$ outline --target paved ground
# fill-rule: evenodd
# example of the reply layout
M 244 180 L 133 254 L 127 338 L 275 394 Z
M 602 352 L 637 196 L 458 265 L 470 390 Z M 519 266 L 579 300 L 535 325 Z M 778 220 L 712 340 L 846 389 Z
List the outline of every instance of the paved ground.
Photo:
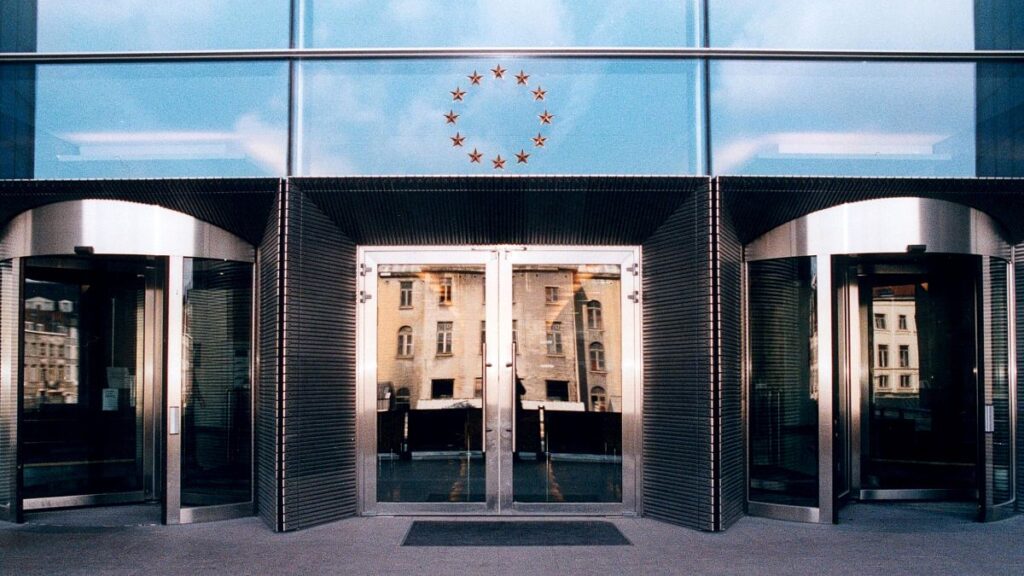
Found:
M 37 515 L 21 526 L 0 523 L 0 574 L 219 574 L 413 574 L 419 576 L 454 574 L 566 575 L 571 574 L 813 574 L 890 575 L 899 574 L 1024 574 L 1024 515 L 990 525 L 971 522 L 969 507 L 931 504 L 875 505 L 859 504 L 845 508 L 839 526 L 821 526 L 746 518 L 723 534 L 702 533 L 647 519 L 611 519 L 632 542 L 633 546 L 481 548 L 469 547 L 425 548 L 400 546 L 412 520 L 408 518 L 356 518 L 293 533 L 273 534 L 257 518 L 184 526 L 137 525 L 152 521 L 151 512 L 139 507 L 87 515 L 58 512 Z

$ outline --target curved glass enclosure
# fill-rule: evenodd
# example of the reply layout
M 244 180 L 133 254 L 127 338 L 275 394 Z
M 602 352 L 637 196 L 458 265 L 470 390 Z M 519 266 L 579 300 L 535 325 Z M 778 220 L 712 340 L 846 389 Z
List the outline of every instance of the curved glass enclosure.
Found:
M 6 258 L 0 264 L 0 512 L 5 520 L 22 521 L 24 511 L 126 503 L 151 504 L 154 517 L 162 513 L 165 524 L 198 521 L 252 514 L 252 434 L 253 248 L 233 235 L 180 213 L 153 206 L 115 201 L 86 200 L 52 204 L 17 215 L 1 233 Z
M 748 508 L 752 514 L 812 522 L 836 522 L 841 505 L 849 501 L 902 500 L 951 500 L 977 502 L 979 520 L 1003 518 L 1013 506 L 1014 419 L 1010 251 L 993 219 L 975 209 L 939 200 L 900 198 L 847 204 L 811 214 L 771 231 L 747 246 L 748 386 Z

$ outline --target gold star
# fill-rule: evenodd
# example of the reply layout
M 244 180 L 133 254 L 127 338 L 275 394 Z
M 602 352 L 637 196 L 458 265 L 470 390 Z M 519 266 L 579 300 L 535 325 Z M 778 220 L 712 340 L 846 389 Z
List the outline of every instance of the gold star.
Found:
M 470 153 L 468 155 L 470 158 L 471 163 L 480 163 L 481 157 L 484 156 L 475 149 Z
M 525 151 L 521 149 L 520 153 L 516 154 L 517 159 L 517 163 L 521 163 L 525 164 L 528 163 L 527 160 L 531 154 L 525 153 Z
M 474 70 L 472 74 L 468 76 L 469 80 L 470 80 L 472 85 L 479 85 L 481 80 L 483 77 L 480 75 Z
M 535 147 L 544 147 L 546 142 L 547 138 L 538 133 L 538 136 L 531 138 L 534 142 Z
M 457 114 L 450 110 L 451 111 L 443 116 L 446 118 L 446 124 L 455 124 L 459 118 L 459 114 Z
M 494 69 L 491 69 L 496 79 L 502 79 L 504 74 L 506 70 L 502 68 L 499 63 Z
M 521 70 L 519 74 L 515 76 L 517 80 L 517 85 L 527 85 L 527 81 L 530 76 L 526 74 Z
M 492 160 L 493 165 L 494 169 L 504 169 L 504 167 L 506 160 L 501 158 L 500 153 L 496 158 Z
M 534 95 L 536 101 L 540 101 L 545 99 L 546 91 L 539 86 L 534 90 L 532 92 Z
M 461 91 L 461 90 L 458 86 L 455 91 L 450 92 L 453 96 L 453 101 L 463 101 L 463 97 L 466 93 L 465 91 Z
M 555 117 L 551 114 L 545 110 L 543 114 L 539 115 L 540 120 L 542 124 L 551 124 L 551 120 Z
M 461 134 L 457 132 L 455 136 L 449 138 L 453 141 L 453 147 L 462 147 L 465 137 L 460 135 Z

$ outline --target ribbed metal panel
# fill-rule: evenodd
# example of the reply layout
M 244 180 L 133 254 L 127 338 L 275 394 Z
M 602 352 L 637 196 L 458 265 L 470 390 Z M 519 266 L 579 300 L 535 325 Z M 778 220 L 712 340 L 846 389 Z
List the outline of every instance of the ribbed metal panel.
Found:
M 1016 488 L 1017 510 L 1024 511 L 1024 420 L 1022 416 L 1021 407 L 1024 402 L 1024 380 L 1021 376 L 1021 366 L 1024 366 L 1024 261 L 1021 257 L 1024 253 L 1024 243 L 1015 247 L 1014 277 L 1016 346 L 1017 382 L 1016 398 L 1018 403 L 1013 408 L 1017 416 L 1016 437 Z
M 650 177 L 453 177 L 345 178 L 298 178 L 290 180 L 290 186 L 303 192 L 327 213 L 346 236 L 359 245 L 461 245 L 474 244 L 639 245 L 678 207 L 680 191 L 707 184 L 707 178 Z
M 643 423 L 644 464 L 643 490 L 645 515 L 701 530 L 715 530 L 715 489 L 713 463 L 713 416 L 714 402 L 712 354 L 712 208 L 709 189 L 707 185 L 683 197 L 680 205 L 657 231 L 643 242 L 644 398 Z
M 257 259 L 257 303 L 258 365 L 257 398 L 255 415 L 256 501 L 258 515 L 271 529 L 280 530 L 279 425 L 279 397 L 281 389 L 280 374 L 280 343 L 283 324 L 281 314 L 281 222 L 283 195 L 278 195 L 267 220 L 262 241 L 258 246 Z
M 744 425 L 742 367 L 742 246 L 737 236 L 731 215 L 722 209 L 717 182 L 712 182 L 712 188 L 715 211 L 715 232 L 712 237 L 716 245 L 715 253 L 717 260 L 715 284 L 715 323 L 717 332 L 716 375 L 715 381 L 717 406 L 716 410 L 717 450 L 716 477 L 719 509 L 716 514 L 717 529 L 724 530 L 744 515 L 746 467 Z
M 255 245 L 261 241 L 280 180 L 271 178 L 253 178 L 249 179 L 172 179 L 150 180 L 0 180 L 0 225 L 5 224 L 12 217 L 26 210 L 55 202 L 84 199 L 109 199 L 130 201 L 157 205 L 184 213 L 222 228 L 243 238 Z
M 342 234 L 326 214 L 299 191 L 292 189 L 288 192 L 283 225 L 284 235 L 284 322 L 282 350 L 282 390 L 280 412 L 280 448 L 281 530 L 292 530 L 342 518 L 356 511 L 355 436 L 355 396 L 356 246 Z
M 839 204 L 872 199 L 898 197 L 920 197 L 947 200 L 976 208 L 990 215 L 1004 227 L 1013 243 L 1024 241 L 1024 179 L 882 178 L 774 177 L 749 177 L 731 176 L 718 178 L 723 206 L 731 212 L 740 242 L 745 244 L 777 226 L 804 215 Z

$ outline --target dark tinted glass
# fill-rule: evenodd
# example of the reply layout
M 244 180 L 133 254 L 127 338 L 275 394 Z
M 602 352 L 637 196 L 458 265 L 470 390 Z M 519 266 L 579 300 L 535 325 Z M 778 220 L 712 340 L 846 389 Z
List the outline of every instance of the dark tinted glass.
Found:
M 749 347 L 750 351 L 749 400 L 749 497 L 750 501 L 814 507 L 818 505 L 818 417 L 816 301 L 816 262 L 813 256 L 752 262 L 748 266 L 749 294 Z
M 184 267 L 184 318 L 182 403 L 183 408 L 181 484 L 181 501 L 183 506 L 197 506 L 251 501 L 252 457 L 252 389 L 251 382 L 252 352 L 252 264 L 187 258 Z

